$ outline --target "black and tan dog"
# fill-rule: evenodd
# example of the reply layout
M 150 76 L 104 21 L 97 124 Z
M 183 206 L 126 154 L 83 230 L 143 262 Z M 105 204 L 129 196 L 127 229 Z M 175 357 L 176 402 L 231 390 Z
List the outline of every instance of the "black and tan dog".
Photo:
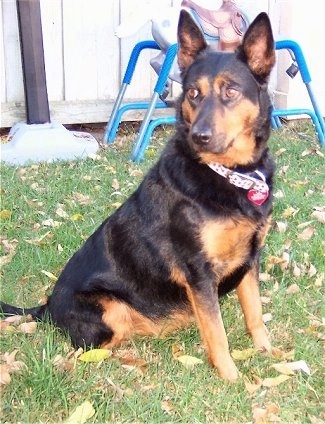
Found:
M 75 346 L 98 346 L 110 348 L 135 335 L 163 335 L 188 323 L 195 319 L 206 347 L 209 360 L 223 379 L 234 380 L 239 375 L 229 352 L 228 343 L 219 307 L 219 296 L 235 288 L 243 310 L 247 329 L 256 347 L 262 350 L 269 350 L 271 346 L 263 323 L 258 278 L 260 250 L 267 232 L 271 209 L 271 194 L 274 165 L 267 148 L 270 126 L 271 107 L 268 92 L 268 78 L 275 61 L 274 43 L 269 19 L 265 13 L 260 14 L 250 26 L 235 53 L 214 52 L 206 43 L 198 27 L 186 11 L 181 11 L 178 29 L 179 48 L 178 59 L 183 79 L 183 93 L 180 97 L 176 133 L 168 143 L 158 162 L 149 172 L 137 190 L 113 215 L 109 217 L 73 256 L 66 265 L 46 305 L 24 310 L 1 303 L 4 314 L 28 313 L 42 320 L 48 315 L 57 326 L 68 332 Z

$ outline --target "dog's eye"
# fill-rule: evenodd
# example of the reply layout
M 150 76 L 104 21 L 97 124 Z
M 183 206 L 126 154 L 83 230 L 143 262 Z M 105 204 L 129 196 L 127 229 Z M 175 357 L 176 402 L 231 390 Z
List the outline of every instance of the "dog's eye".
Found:
M 199 94 L 199 91 L 197 89 L 193 88 L 189 88 L 187 91 L 187 94 L 190 99 L 193 100 L 197 98 Z
M 231 87 L 227 87 L 225 90 L 225 95 L 226 93 L 227 98 L 231 99 L 235 98 L 238 94 L 238 90 L 235 89 Z

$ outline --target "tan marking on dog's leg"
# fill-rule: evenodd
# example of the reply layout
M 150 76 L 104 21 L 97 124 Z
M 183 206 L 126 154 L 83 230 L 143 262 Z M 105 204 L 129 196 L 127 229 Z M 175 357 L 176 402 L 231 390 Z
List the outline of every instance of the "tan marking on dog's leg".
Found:
M 230 355 L 227 337 L 221 315 L 220 310 L 217 306 L 212 309 L 206 305 L 207 301 L 192 291 L 190 287 L 186 287 L 188 288 L 187 292 L 195 315 L 202 339 L 206 346 L 208 358 L 212 366 L 216 367 L 220 377 L 227 380 L 232 381 L 236 380 L 238 377 L 238 371 Z
M 236 288 L 239 300 L 244 314 L 247 331 L 251 336 L 255 347 L 264 351 L 271 351 L 271 344 L 268 337 L 266 328 L 263 321 L 262 314 L 262 306 L 260 298 L 258 277 L 257 279 L 258 272 L 257 272 L 256 268 L 248 272 L 243 279 L 237 288 Z

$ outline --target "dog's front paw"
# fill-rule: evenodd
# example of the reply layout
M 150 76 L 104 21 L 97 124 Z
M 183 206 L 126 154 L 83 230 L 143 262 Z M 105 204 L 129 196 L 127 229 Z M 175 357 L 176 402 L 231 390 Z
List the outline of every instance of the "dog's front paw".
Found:
M 259 351 L 264 352 L 270 353 L 272 349 L 272 347 L 268 336 L 266 327 L 263 325 L 264 326 L 258 329 L 251 333 L 254 345 Z
M 234 382 L 238 379 L 240 375 L 238 370 L 235 364 L 231 358 L 226 362 L 224 362 L 222 366 L 218 366 L 217 368 L 218 374 L 221 378 L 230 382 Z

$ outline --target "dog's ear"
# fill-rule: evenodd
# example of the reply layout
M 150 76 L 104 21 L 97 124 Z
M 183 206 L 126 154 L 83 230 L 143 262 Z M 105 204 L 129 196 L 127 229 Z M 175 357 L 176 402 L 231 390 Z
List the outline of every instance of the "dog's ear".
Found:
M 271 25 L 268 15 L 262 11 L 251 24 L 245 33 L 241 47 L 239 48 L 243 53 L 247 63 L 252 72 L 262 79 L 267 79 L 275 63 L 275 57 L 274 42 Z
M 178 64 L 181 70 L 182 71 L 192 64 L 197 56 L 201 51 L 207 47 L 207 44 L 202 33 L 200 29 L 187 11 L 181 9 L 178 25 Z

